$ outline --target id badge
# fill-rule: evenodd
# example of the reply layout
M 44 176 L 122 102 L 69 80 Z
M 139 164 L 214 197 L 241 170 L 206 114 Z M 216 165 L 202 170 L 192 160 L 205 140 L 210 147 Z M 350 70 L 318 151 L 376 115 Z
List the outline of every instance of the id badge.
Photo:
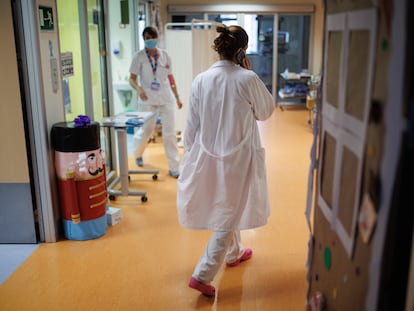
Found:
M 160 83 L 156 81 L 153 81 L 151 84 L 151 90 L 158 91 L 160 88 Z

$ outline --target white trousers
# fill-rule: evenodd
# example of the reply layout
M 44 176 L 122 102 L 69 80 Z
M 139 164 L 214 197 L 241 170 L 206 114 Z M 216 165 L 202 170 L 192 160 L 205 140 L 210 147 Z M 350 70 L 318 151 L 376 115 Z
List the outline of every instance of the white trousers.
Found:
M 170 170 L 175 171 L 179 171 L 179 165 L 180 157 L 177 145 L 177 140 L 175 128 L 175 107 L 171 104 L 156 106 L 145 104 L 139 104 L 139 111 L 151 111 L 156 113 L 156 116 L 137 129 L 134 135 L 134 144 L 135 150 L 134 152 L 135 158 L 141 157 L 148 144 L 148 141 L 155 129 L 157 119 L 159 115 L 162 120 L 162 133 L 164 148 Z
M 231 231 L 227 232 L 223 231 L 214 231 L 208 243 L 204 252 L 195 268 L 192 276 L 199 281 L 206 284 L 212 281 L 219 270 L 224 260 L 229 263 L 235 261 L 242 256 L 244 252 L 244 248 L 241 242 L 240 235 L 240 231 Z

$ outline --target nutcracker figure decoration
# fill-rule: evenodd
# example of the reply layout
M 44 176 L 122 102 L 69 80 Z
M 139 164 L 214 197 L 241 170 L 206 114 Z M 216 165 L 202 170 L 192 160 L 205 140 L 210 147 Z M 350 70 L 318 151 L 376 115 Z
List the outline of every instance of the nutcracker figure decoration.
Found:
M 58 181 L 60 202 L 63 221 L 64 231 L 66 238 L 73 240 L 85 240 L 97 238 L 105 234 L 107 230 L 106 210 L 107 208 L 107 192 L 105 166 L 105 156 L 100 144 L 100 130 L 99 123 L 89 121 L 85 116 L 79 116 L 74 122 L 62 122 L 55 124 L 52 128 L 52 144 L 55 150 L 55 165 Z

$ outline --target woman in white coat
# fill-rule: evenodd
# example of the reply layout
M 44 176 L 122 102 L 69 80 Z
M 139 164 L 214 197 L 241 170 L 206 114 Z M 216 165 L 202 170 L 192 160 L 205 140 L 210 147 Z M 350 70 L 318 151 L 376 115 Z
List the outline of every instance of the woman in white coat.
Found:
M 240 240 L 240 230 L 250 229 L 265 225 L 270 212 L 265 167 L 264 150 L 261 145 L 257 120 L 266 120 L 271 116 L 275 108 L 275 101 L 260 78 L 251 69 L 251 64 L 245 53 L 248 43 L 248 36 L 244 29 L 238 26 L 228 26 L 221 25 L 216 28 L 219 35 L 214 41 L 214 49 L 221 58 L 206 71 L 198 75 L 193 81 L 184 136 L 184 153 L 178 185 L 177 202 L 179 223 L 186 228 L 212 230 L 213 234 L 190 279 L 189 286 L 208 296 L 215 296 L 215 288 L 210 284 L 224 261 L 230 266 L 236 266 L 241 262 L 251 258 L 252 250 L 243 246 Z

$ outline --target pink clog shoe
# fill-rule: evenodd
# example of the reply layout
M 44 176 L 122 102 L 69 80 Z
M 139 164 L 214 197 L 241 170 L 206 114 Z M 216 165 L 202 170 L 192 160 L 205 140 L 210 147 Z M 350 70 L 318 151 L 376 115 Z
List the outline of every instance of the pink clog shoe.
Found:
M 199 281 L 193 277 L 192 276 L 189 282 L 189 287 L 197 290 L 201 292 L 203 295 L 208 296 L 210 297 L 215 296 L 215 290 L 214 286 L 205 284 Z
M 231 263 L 227 263 L 227 266 L 232 267 L 234 267 L 238 265 L 243 261 L 249 260 L 252 256 L 252 249 L 248 248 L 246 248 L 243 254 L 240 258 L 235 261 Z

